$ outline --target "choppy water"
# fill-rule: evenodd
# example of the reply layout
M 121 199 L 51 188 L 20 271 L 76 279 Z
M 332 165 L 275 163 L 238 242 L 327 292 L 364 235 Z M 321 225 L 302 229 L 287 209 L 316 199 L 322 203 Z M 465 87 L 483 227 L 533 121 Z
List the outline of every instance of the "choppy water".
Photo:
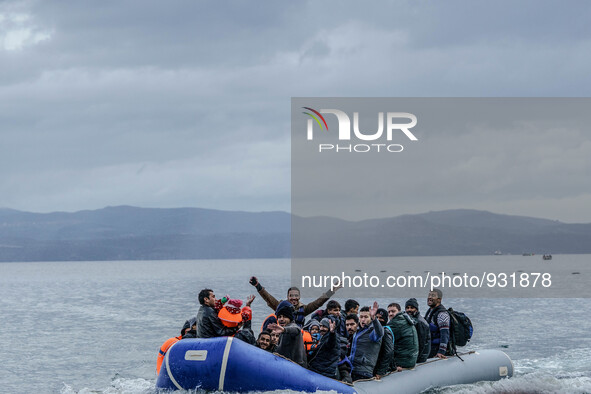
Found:
M 243 299 L 254 290 L 247 282 L 249 275 L 256 274 L 271 293 L 281 296 L 289 285 L 289 260 L 208 260 L 202 261 L 76 262 L 20 263 L 0 263 L 0 347 L 4 365 L 0 378 L 0 393 L 155 393 L 155 362 L 158 349 L 164 340 L 178 334 L 183 322 L 197 312 L 196 295 L 201 288 L 212 287 L 218 295 L 229 293 L 234 297 Z M 516 370 L 515 378 L 504 381 L 452 387 L 435 391 L 447 393 L 536 392 L 591 392 L 591 308 L 589 299 L 446 299 L 444 304 L 468 313 L 475 325 L 475 337 L 466 349 L 493 348 L 502 349 L 513 359 Z M 258 298 L 253 305 L 255 331 L 270 311 L 263 301 Z M 404 299 L 382 300 L 382 304 L 394 301 L 404 303 Z M 425 300 L 420 300 L 421 310 L 426 308 Z

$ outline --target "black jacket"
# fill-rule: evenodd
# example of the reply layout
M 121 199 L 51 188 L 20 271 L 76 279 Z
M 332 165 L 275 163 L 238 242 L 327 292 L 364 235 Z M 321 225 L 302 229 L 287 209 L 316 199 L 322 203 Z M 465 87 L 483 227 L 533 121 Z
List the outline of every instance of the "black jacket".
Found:
M 256 340 L 253 332 L 251 328 L 251 320 L 250 320 L 246 322 L 245 322 L 243 326 L 234 336 L 234 337 L 252 345 L 256 345 Z
M 341 352 L 340 345 L 340 341 L 337 334 L 334 332 L 329 332 L 322 336 L 322 337 L 308 360 L 309 369 L 330 378 L 337 379 L 337 366 L 340 359 Z
M 415 315 L 408 315 L 416 322 L 415 327 L 417 331 L 418 342 L 419 346 L 419 352 L 417 360 L 417 363 L 421 363 L 426 361 L 428 359 L 431 348 L 431 335 L 429 325 L 425 319 L 417 312 Z
M 280 335 L 278 343 L 276 347 L 275 352 L 299 364 L 305 368 L 307 367 L 306 351 L 304 345 L 302 332 L 299 326 L 292 322 L 284 327 L 285 331 Z
M 209 338 L 225 336 L 231 336 L 236 333 L 236 329 L 224 326 L 217 316 L 217 312 L 211 307 L 202 304 L 197 315 L 197 338 Z
M 378 375 L 383 376 L 392 371 L 394 364 L 394 339 L 393 334 L 389 326 L 384 326 L 384 335 L 382 339 L 382 343 L 376 366 L 374 370 L 374 375 Z

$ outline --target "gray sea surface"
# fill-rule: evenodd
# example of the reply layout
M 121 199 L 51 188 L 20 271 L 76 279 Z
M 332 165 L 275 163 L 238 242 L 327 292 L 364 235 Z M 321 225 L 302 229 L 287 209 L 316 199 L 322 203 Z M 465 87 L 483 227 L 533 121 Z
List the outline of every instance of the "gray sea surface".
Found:
M 256 274 L 264 286 L 279 299 L 290 285 L 290 260 L 199 260 L 194 261 L 135 261 L 0 263 L 0 347 L 5 366 L 0 374 L 0 393 L 155 393 L 155 368 L 158 349 L 165 339 L 178 335 L 183 322 L 197 313 L 197 293 L 204 287 L 213 288 L 218 296 L 226 294 L 243 299 L 254 291 L 247 278 Z M 463 350 L 491 348 L 504 350 L 514 361 L 516 372 L 512 379 L 492 383 L 488 382 L 431 390 L 444 393 L 555 392 L 591 393 L 591 310 L 589 298 L 498 298 L 492 299 L 444 298 L 444 305 L 468 313 L 475 327 L 474 338 Z M 256 335 L 263 320 L 271 311 L 259 297 L 253 303 L 253 327 Z M 406 298 L 377 299 L 384 306 L 393 301 L 403 304 Z M 590 261 L 590 255 L 569 255 L 569 259 L 580 259 L 581 264 Z M 426 308 L 426 295 L 419 302 L 423 314 Z M 554 256 L 553 264 L 560 264 L 560 256 Z M 360 303 L 367 304 L 373 300 L 362 298 Z M 457 257 L 474 260 L 480 257 Z M 338 293 L 334 298 L 343 303 Z

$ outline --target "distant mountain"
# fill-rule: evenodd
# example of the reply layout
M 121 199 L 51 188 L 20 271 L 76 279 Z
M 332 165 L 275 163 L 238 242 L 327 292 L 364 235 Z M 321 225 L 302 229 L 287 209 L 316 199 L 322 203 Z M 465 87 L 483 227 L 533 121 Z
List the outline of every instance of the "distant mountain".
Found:
M 487 255 L 497 250 L 513 254 L 530 253 L 591 253 L 591 224 L 570 224 L 535 218 L 495 214 L 483 211 L 467 210 L 452 210 L 353 222 L 327 217 L 302 218 L 293 216 L 285 212 L 262 212 L 258 213 L 190 208 L 160 209 L 120 206 L 72 213 L 58 212 L 42 214 L 0 208 L 0 261 L 108 260 L 281 258 L 290 257 L 293 248 L 293 257 L 367 257 L 437 255 Z
M 591 224 L 567 224 L 556 221 L 527 217 L 496 214 L 484 211 L 468 210 L 449 210 L 413 215 L 405 215 L 392 218 L 350 222 L 331 218 L 293 219 L 295 231 L 292 235 L 293 257 L 365 257 L 469 255 L 486 255 L 499 251 L 512 254 L 531 253 L 591 253 Z

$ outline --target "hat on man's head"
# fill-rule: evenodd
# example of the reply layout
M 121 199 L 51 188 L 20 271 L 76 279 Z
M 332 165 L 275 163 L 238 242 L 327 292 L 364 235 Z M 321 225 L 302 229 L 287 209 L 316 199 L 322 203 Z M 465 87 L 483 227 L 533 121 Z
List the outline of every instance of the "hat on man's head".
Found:
M 278 319 L 279 316 L 284 316 L 288 318 L 292 321 L 294 320 L 293 305 L 287 301 L 281 301 L 278 306 L 275 313 Z
M 328 318 L 323 318 L 320 323 L 323 326 L 330 329 L 330 319 Z
M 383 321 L 387 322 L 388 320 L 388 313 L 385 309 L 381 308 L 378 308 L 376 312 L 376 316 L 378 316 L 379 315 Z
M 413 307 L 418 310 L 419 309 L 419 305 L 417 300 L 415 299 L 417 298 L 410 298 L 410 299 L 406 301 L 405 305 L 405 309 L 409 306 Z

